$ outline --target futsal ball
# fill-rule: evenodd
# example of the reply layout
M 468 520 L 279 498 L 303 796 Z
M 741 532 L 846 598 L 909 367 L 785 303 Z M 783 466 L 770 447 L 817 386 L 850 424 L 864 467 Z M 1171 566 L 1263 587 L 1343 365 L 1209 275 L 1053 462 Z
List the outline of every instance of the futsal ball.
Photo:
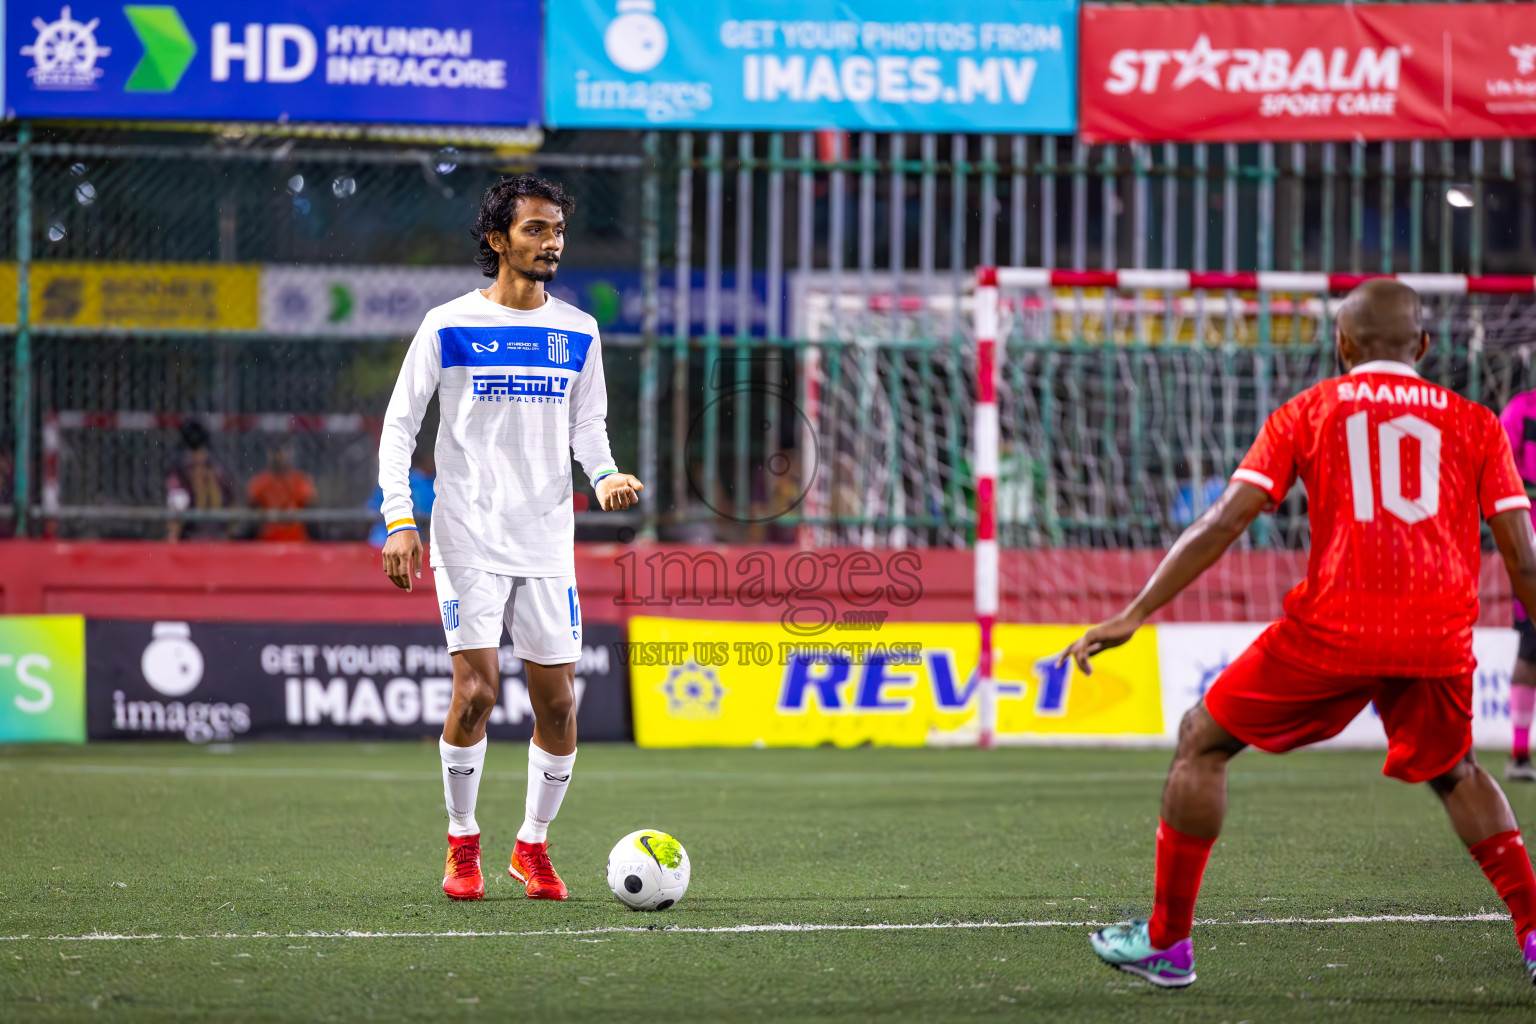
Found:
M 664 910 L 673 906 L 686 892 L 690 877 L 690 866 L 687 852 L 674 837 L 654 829 L 642 829 L 626 836 L 618 842 L 609 855 L 607 866 L 607 879 L 611 890 L 622 903 L 634 910 Z

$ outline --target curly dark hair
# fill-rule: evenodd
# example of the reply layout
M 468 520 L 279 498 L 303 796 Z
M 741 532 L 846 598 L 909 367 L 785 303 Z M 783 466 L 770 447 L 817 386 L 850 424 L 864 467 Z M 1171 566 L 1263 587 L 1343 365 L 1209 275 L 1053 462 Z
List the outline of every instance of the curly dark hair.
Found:
M 575 198 L 567 192 L 560 183 L 531 174 L 519 174 L 503 178 L 486 190 L 470 233 L 478 244 L 479 252 L 476 261 L 486 277 L 494 279 L 498 274 L 499 261 L 497 252 L 492 248 L 487 239 L 492 232 L 508 230 L 515 216 L 517 201 L 523 197 L 546 199 L 559 205 L 565 217 L 569 220 L 575 210 Z

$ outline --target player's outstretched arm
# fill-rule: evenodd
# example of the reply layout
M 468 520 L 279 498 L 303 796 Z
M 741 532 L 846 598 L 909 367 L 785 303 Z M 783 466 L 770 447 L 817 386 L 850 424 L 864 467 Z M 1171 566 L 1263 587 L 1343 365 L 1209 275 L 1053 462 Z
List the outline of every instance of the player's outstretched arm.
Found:
M 1182 534 L 1154 572 L 1136 599 L 1114 618 L 1089 630 L 1057 657 L 1058 666 L 1071 657 L 1085 674 L 1092 674 L 1090 658 L 1102 651 L 1124 644 L 1153 613 L 1175 597 L 1218 559 L 1235 540 L 1240 537 L 1270 502 L 1270 496 L 1258 487 L 1234 480 L 1211 507 Z
M 1533 529 L 1529 510 L 1518 508 L 1496 514 L 1488 520 L 1494 539 L 1504 561 L 1515 596 L 1527 608 L 1536 607 L 1532 602 L 1536 600 L 1536 533 Z

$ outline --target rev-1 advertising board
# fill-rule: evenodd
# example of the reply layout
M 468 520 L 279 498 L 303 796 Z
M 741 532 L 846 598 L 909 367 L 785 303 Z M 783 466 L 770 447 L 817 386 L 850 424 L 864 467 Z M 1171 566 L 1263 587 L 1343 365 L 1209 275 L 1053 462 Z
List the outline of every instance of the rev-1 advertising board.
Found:
M 632 681 L 636 741 L 643 746 L 690 746 L 943 745 L 973 742 L 978 699 L 976 668 L 979 640 L 975 625 L 950 623 L 886 623 L 871 631 L 827 631 L 815 636 L 800 635 L 781 623 L 746 623 L 635 617 L 620 660 L 627 662 Z M 1091 677 L 1053 659 L 1081 630 L 1066 625 L 999 625 L 996 634 L 997 732 L 1001 742 L 1047 741 L 1065 743 L 1099 741 L 1161 744 L 1164 734 L 1154 631 L 1146 630 L 1124 646 L 1101 656 Z

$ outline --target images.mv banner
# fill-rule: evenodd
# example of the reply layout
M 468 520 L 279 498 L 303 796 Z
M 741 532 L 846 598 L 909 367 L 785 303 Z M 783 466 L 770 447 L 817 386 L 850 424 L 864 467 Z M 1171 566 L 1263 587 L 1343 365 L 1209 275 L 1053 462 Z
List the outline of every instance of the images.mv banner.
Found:
M 792 5 L 766 0 L 560 0 L 547 5 L 545 93 L 548 122 L 561 127 L 697 127 L 1071 132 L 1076 125 L 1077 0 L 977 0 L 945 8 L 917 0 L 800 0 Z

